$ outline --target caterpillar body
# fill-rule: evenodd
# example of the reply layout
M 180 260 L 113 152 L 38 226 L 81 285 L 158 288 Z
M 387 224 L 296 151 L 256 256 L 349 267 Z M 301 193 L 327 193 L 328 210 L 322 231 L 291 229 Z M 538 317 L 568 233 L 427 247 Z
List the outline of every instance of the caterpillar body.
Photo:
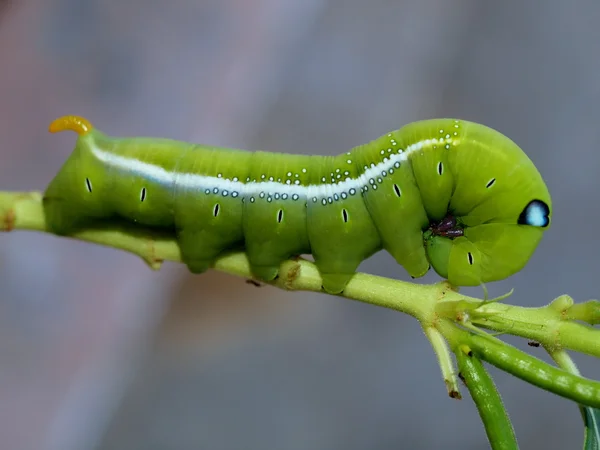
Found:
M 334 294 L 342 292 L 362 261 L 384 248 L 414 278 L 423 276 L 431 268 L 456 286 L 472 286 L 503 279 L 524 268 L 551 221 L 551 199 L 545 183 L 531 160 L 513 141 L 497 131 L 477 123 L 452 119 L 436 119 L 414 122 L 338 156 L 294 155 L 212 147 L 173 140 L 137 137 L 115 138 L 103 134 L 80 116 L 62 116 L 50 124 L 50 132 L 73 130 L 79 135 L 74 150 L 45 191 L 43 204 L 48 228 L 57 235 L 68 235 L 83 227 L 122 220 L 172 232 L 180 248 L 183 261 L 192 273 L 201 273 L 210 268 L 222 253 L 240 248 L 246 252 L 254 277 L 268 282 L 276 278 L 281 262 L 296 255 L 312 254 L 322 277 L 324 291 Z

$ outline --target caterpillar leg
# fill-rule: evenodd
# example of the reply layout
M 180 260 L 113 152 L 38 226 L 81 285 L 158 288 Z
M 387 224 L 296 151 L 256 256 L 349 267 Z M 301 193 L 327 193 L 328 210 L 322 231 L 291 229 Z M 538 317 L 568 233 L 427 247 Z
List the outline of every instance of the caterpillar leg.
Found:
M 194 193 L 184 193 L 176 205 L 175 222 L 177 230 L 176 234 L 183 261 L 191 272 L 198 274 L 204 272 L 213 266 L 217 258 L 227 251 L 240 245 L 243 240 L 242 227 L 242 213 L 241 204 L 234 199 L 222 197 L 212 193 L 199 195 L 188 199 L 189 203 L 185 203 L 181 200 L 187 195 L 191 197 Z
M 319 261 L 318 265 L 322 278 L 322 285 L 325 292 L 335 295 L 342 293 L 351 279 L 354 275 L 360 263 L 356 264 L 345 264 L 341 265 L 334 261 L 329 261 Z
M 177 232 L 177 239 L 180 249 L 183 263 L 187 266 L 190 272 L 196 274 L 200 274 L 210 269 L 221 252 L 222 246 L 211 245 L 214 241 L 211 235 L 201 230 L 200 231 L 185 229 Z
M 266 282 L 273 281 L 278 275 L 281 261 L 279 264 L 273 265 L 259 265 L 251 264 L 251 272 L 259 279 Z
M 261 280 L 266 282 L 274 280 L 278 276 L 280 265 L 292 256 L 311 252 L 305 236 L 303 240 L 293 239 L 286 238 L 286 233 L 281 234 L 275 233 L 272 235 L 263 236 L 254 240 L 246 241 L 246 252 L 252 273 Z
M 245 248 L 252 272 L 256 277 L 264 281 L 271 281 L 277 277 L 281 263 L 293 256 L 310 252 L 310 246 L 306 230 L 306 210 L 305 203 L 299 200 L 285 201 L 281 200 L 282 193 L 274 192 L 263 198 L 258 196 L 247 198 L 244 204 L 244 232 Z M 279 199 L 275 200 L 275 194 Z
M 213 266 L 214 260 L 189 259 L 187 258 L 184 262 L 188 268 L 189 271 L 194 274 L 201 274 L 205 272 Z
M 352 198 L 345 201 L 322 207 L 324 212 L 329 207 L 329 212 L 323 214 L 318 210 L 309 210 L 308 230 L 311 244 L 312 253 L 323 280 L 323 287 L 326 292 L 332 294 L 338 294 L 342 292 L 356 271 L 361 262 L 381 248 L 381 241 L 361 199 L 357 198 Z M 321 208 L 321 205 L 315 204 L 315 208 Z

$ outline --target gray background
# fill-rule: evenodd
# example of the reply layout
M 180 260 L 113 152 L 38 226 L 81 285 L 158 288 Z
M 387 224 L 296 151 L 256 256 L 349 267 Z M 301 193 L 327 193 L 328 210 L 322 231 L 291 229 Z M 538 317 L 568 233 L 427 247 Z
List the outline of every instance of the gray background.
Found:
M 492 296 L 516 288 L 509 302 L 536 307 L 566 292 L 579 301 L 598 296 L 599 149 L 600 139 L 600 4 L 596 1 L 369 0 L 173 0 L 168 2 L 132 0 L 13 0 L 0 5 L 0 190 L 42 190 L 73 148 L 73 134 L 48 135 L 48 122 L 63 114 L 82 114 L 108 134 L 162 136 L 216 145 L 289 152 L 336 154 L 417 119 L 446 116 L 475 120 L 504 132 L 524 148 L 546 179 L 554 201 L 554 224 L 525 270 L 509 279 L 489 286 Z M 170 264 L 153 273 L 137 258 L 120 251 L 35 233 L 0 234 L 0 446 L 3 450 L 166 449 L 487 449 L 476 410 L 467 394 L 462 402 L 448 399 L 434 355 L 415 320 L 398 313 L 329 296 L 253 287 L 232 276 L 215 273 L 193 278 L 182 265 Z M 524 449 L 579 449 L 583 430 L 575 405 L 493 370 Z M 362 271 L 407 280 L 406 273 L 382 252 L 364 263 Z M 598 379 L 598 362 L 576 357 L 584 374 Z M 545 355 L 517 339 L 508 339 L 541 357 Z M 432 273 L 422 283 L 438 280 Z

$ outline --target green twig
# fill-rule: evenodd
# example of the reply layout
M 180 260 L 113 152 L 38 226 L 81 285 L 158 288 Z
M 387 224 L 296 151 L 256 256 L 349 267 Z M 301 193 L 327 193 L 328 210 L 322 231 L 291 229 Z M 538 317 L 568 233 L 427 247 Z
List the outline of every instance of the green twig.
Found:
M 600 382 L 588 379 L 550 365 L 541 360 L 526 353 L 491 336 L 472 335 L 469 340 L 469 345 L 477 356 L 499 368 L 532 384 L 554 393 L 582 404 L 596 408 L 600 407 Z
M 450 397 L 460 399 L 462 398 L 459 390 L 458 379 L 452 360 L 450 351 L 447 342 L 439 331 L 433 326 L 427 326 L 423 327 L 425 334 L 429 340 L 436 354 L 438 361 L 447 390 Z
M 460 375 L 469 391 L 473 400 L 476 405 L 481 419 L 484 425 L 488 439 L 493 450 L 517 450 L 518 446 L 514 430 L 501 398 L 492 379 L 480 360 L 473 353 L 467 345 L 460 345 L 455 349 Z
M 600 383 L 552 366 L 517 349 L 486 333 L 482 328 L 493 330 L 501 334 L 511 334 L 541 343 L 556 359 L 565 350 L 572 350 L 600 357 L 600 330 L 589 326 L 600 323 L 600 304 L 597 300 L 576 304 L 566 295 L 559 297 L 545 307 L 537 308 L 526 308 L 504 303 L 501 298 L 486 302 L 463 295 L 446 282 L 424 285 L 393 280 L 357 272 L 340 296 L 409 314 L 418 320 L 436 352 L 444 380 L 451 396 L 459 397 L 456 373 L 451 360 L 449 348 L 456 350 L 466 344 L 474 355 L 530 383 L 586 406 L 600 407 Z M 70 236 L 71 238 L 116 248 L 138 255 L 153 269 L 159 269 L 164 260 L 181 261 L 181 254 L 173 235 L 141 229 L 133 224 L 125 224 L 118 227 L 89 229 Z M 40 192 L 0 192 L 0 231 L 25 230 L 47 232 Z M 472 377 L 469 388 L 476 403 L 487 398 L 480 409 L 481 416 L 503 420 L 495 389 L 477 358 L 464 359 L 462 354 L 459 359 L 465 378 Z M 280 268 L 279 277 L 271 285 L 282 289 L 322 292 L 322 280 L 315 265 L 303 259 L 284 261 Z M 217 260 L 213 269 L 247 278 L 253 278 L 246 256 L 242 253 L 231 253 Z M 507 433 L 509 422 L 501 422 L 502 433 L 491 430 L 492 435 Z M 492 445 L 500 445 L 501 438 L 496 438 Z M 495 409 L 488 411 L 493 403 Z

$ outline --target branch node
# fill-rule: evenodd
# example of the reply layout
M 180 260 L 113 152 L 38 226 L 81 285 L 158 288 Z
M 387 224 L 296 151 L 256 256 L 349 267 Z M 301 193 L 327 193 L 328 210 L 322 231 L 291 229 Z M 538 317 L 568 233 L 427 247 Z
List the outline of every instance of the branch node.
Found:
M 449 396 L 452 398 L 460 399 L 459 385 L 457 375 L 452 361 L 450 349 L 446 340 L 439 330 L 430 326 L 423 326 L 423 331 L 430 342 L 437 357 L 444 382 Z
M 285 275 L 284 287 L 288 290 L 294 290 L 294 285 L 296 281 L 299 277 L 301 272 L 301 266 L 298 261 L 294 261 L 287 269 Z
M 473 355 L 473 352 L 471 348 L 468 345 L 464 344 L 459 346 L 459 350 L 463 352 L 466 355 L 470 357 L 474 356 Z
M 561 295 L 555 299 L 549 304 L 549 308 L 559 313 L 562 319 L 567 319 L 567 310 L 573 306 L 574 302 L 570 296 L 566 295 Z
M 146 245 L 147 251 L 141 257 L 151 269 L 156 271 L 160 269 L 164 261 L 165 260 L 156 256 L 156 250 L 155 241 L 152 239 L 147 239 Z
M 12 231 L 14 229 L 16 220 L 16 214 L 14 208 L 9 208 L 11 209 L 8 209 L 3 219 L 3 231 L 8 232 Z

